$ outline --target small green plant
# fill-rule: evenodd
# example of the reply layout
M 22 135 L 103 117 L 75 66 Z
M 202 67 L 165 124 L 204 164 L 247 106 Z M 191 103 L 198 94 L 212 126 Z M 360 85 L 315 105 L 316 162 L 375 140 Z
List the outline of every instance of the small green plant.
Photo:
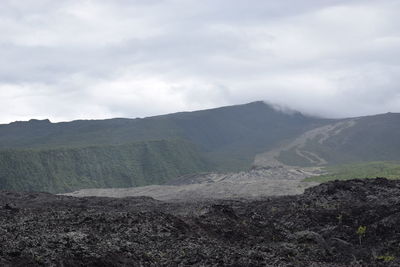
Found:
M 356 232 L 359 237 L 359 242 L 361 246 L 362 243 L 362 239 L 365 235 L 367 228 L 366 226 L 359 226 Z
M 391 255 L 387 254 L 386 254 L 382 256 L 378 256 L 377 259 L 380 260 L 384 261 L 385 262 L 390 262 L 396 259 L 395 258 L 395 257 Z
M 338 219 L 338 224 L 342 224 L 343 216 L 343 214 L 339 214 L 336 218 Z

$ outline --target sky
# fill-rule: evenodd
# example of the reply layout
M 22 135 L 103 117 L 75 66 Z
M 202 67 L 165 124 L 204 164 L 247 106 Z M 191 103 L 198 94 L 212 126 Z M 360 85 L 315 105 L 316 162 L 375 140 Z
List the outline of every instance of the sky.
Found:
M 187 111 L 252 102 L 261 100 L 312 115 L 337 118 L 400 111 L 400 1 L 396 0 L 147 0 L 62 0 L 1 0 L 0 8 L 0 124 L 17 120 L 48 119 L 55 122 L 79 119 L 97 119 L 119 117 L 136 118 L 181 111 Z

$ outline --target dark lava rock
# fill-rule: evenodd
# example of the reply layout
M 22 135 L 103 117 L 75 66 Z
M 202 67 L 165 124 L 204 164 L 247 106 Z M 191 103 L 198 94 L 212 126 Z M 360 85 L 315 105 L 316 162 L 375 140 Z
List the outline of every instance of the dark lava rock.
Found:
M 0 192 L 0 266 L 400 266 L 400 182 L 380 178 L 376 179 L 329 182 L 306 190 L 303 195 L 268 198 L 257 200 L 214 200 L 198 202 L 162 202 L 146 197 L 117 199 L 96 197 L 78 198 L 39 193 Z

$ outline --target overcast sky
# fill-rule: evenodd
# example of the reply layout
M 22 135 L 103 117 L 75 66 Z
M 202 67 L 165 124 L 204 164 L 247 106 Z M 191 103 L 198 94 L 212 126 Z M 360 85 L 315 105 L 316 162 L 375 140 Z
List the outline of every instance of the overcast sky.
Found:
M 0 8 L 0 122 L 48 118 L 55 122 L 77 119 L 123 117 L 140 117 L 186 110 L 193 110 L 263 100 L 311 114 L 332 117 L 342 117 L 400 111 L 400 0 L 206 0 L 62 0 L 1 0 Z

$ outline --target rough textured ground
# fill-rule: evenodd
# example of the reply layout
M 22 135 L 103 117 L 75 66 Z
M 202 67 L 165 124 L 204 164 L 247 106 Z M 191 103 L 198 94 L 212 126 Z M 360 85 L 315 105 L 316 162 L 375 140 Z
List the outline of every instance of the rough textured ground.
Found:
M 148 196 L 160 200 L 174 200 L 215 199 L 238 198 L 257 197 L 283 195 L 291 195 L 304 193 L 304 189 L 318 184 L 313 182 L 301 182 L 305 178 L 321 174 L 321 170 L 317 168 L 297 168 L 278 166 L 280 167 L 259 168 L 244 172 L 234 173 L 214 173 L 184 176 L 173 181 L 168 185 L 156 185 L 140 187 L 124 188 L 85 189 L 66 194 L 67 195 L 79 197 L 88 196 L 122 197 L 135 196 Z
M 0 266 L 215 266 L 400 266 L 400 181 L 375 179 L 331 182 L 307 189 L 303 195 L 277 197 L 254 200 L 220 200 L 181 202 L 163 202 L 148 198 L 124 198 L 120 199 L 92 197 L 77 198 L 40 193 L 28 193 L 0 192 Z M 360 226 L 365 227 L 365 232 L 356 233 Z
M 304 159 L 314 166 L 323 166 L 327 164 L 327 162 L 325 159 L 314 153 L 306 150 L 306 144 L 311 140 L 317 140 L 318 144 L 323 144 L 326 140 L 341 133 L 345 129 L 355 126 L 357 122 L 356 119 L 350 119 L 323 126 L 308 131 L 302 134 L 293 140 L 276 148 L 260 154 L 256 155 L 253 165 L 258 167 L 273 166 L 281 166 L 285 164 L 278 159 L 280 155 L 283 151 L 288 151 L 294 149 L 296 154 L 300 157 Z

